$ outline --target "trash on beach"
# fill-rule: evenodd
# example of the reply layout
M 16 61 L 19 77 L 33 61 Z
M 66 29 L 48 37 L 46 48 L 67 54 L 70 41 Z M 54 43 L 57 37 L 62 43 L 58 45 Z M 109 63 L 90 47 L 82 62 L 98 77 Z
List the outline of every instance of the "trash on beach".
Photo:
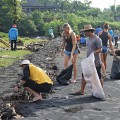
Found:
M 68 85 L 70 83 L 68 83 L 72 76 L 72 73 L 73 65 L 71 65 L 65 69 L 64 68 L 56 78 L 57 82 L 61 85 Z
M 113 61 L 111 71 L 110 78 L 113 79 L 120 79 L 120 57 L 119 59 L 116 55 L 113 59 Z

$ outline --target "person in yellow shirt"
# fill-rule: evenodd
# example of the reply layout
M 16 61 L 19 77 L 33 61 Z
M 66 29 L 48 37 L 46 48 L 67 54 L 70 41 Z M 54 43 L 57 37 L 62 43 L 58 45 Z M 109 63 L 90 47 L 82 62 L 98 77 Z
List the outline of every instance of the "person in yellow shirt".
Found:
M 42 99 L 42 97 L 41 93 L 45 93 L 49 92 L 52 88 L 53 83 L 51 79 L 49 77 L 41 68 L 37 67 L 31 63 L 30 62 L 29 60 L 23 60 L 21 64 L 21 66 L 23 70 L 23 76 L 21 81 L 19 81 L 21 82 L 16 85 L 18 86 L 15 86 L 14 91 L 17 92 L 19 88 L 21 88 L 23 86 L 25 90 L 29 92 L 34 96 L 33 101 L 34 102 L 39 100 L 41 101 Z

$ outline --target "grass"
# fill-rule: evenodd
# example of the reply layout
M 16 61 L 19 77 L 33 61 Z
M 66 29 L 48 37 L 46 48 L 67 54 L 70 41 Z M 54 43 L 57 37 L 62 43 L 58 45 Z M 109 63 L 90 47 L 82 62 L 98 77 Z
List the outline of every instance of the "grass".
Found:
M 29 51 L 22 50 L 14 51 L 8 50 L 6 51 L 5 49 L 4 51 L 0 51 L 0 56 L 7 56 L 11 58 L 0 58 L 0 67 L 6 67 L 10 65 L 14 62 L 23 57 L 27 54 L 31 54 L 31 52 Z M 14 59 L 14 57 L 15 57 L 15 58 Z
M 14 62 L 23 57 L 27 54 L 31 54 L 31 52 L 30 51 L 20 50 L 15 51 L 7 50 L 0 50 L 0 56 L 5 56 L 3 55 L 11 57 L 17 57 L 15 58 L 0 58 L 0 67 L 6 67 L 10 65 Z M 21 37 L 20 37 L 17 39 L 23 41 L 24 45 L 35 42 L 39 42 L 46 41 L 48 40 L 43 40 L 35 38 Z M 0 38 L 1 38 L 7 42 L 8 43 L 9 43 L 8 36 L 8 35 L 9 34 L 0 32 Z M 0 43 L 0 47 L 7 48 L 4 44 Z

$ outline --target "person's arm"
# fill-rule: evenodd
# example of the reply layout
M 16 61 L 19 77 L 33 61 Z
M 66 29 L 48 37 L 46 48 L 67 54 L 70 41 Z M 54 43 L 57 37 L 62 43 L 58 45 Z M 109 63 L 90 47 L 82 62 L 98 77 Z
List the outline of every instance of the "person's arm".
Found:
M 64 49 L 65 49 L 66 43 L 64 39 L 64 33 L 62 33 L 62 38 L 61 51 L 61 55 L 63 55 Z
M 102 47 L 101 47 L 94 51 L 95 54 L 100 53 L 101 53 L 102 49 Z
M 72 46 L 73 44 L 71 55 L 72 57 L 76 48 L 76 44 L 77 42 L 75 33 L 72 33 Z
M 112 42 L 112 38 L 110 34 L 108 34 L 109 44 L 113 55 L 115 55 L 114 46 L 113 48 Z
M 95 44 L 96 48 L 97 48 L 94 52 L 94 54 L 97 54 L 102 52 L 102 41 L 99 37 L 99 39 L 96 39 Z
M 18 30 L 16 28 L 16 41 L 18 38 Z
M 100 38 L 100 34 L 101 35 L 103 31 L 102 31 L 101 32 L 100 31 L 98 35 Z
M 28 79 L 29 81 L 30 72 L 29 74 L 30 70 L 29 72 L 29 66 L 26 66 L 23 70 L 23 76 L 21 81 L 20 79 L 20 81 L 16 86 L 14 89 L 14 91 L 18 91 L 18 89 L 22 87 L 26 82 Z

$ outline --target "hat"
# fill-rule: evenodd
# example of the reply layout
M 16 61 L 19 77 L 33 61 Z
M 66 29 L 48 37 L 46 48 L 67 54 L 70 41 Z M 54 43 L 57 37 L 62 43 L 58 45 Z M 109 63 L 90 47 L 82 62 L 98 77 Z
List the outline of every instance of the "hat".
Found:
M 21 64 L 22 65 L 26 64 L 30 64 L 30 61 L 28 60 L 23 60 Z
M 90 30 L 95 30 L 94 27 L 93 29 L 91 25 L 84 25 L 84 28 L 79 31 L 84 31 L 82 32 Z

